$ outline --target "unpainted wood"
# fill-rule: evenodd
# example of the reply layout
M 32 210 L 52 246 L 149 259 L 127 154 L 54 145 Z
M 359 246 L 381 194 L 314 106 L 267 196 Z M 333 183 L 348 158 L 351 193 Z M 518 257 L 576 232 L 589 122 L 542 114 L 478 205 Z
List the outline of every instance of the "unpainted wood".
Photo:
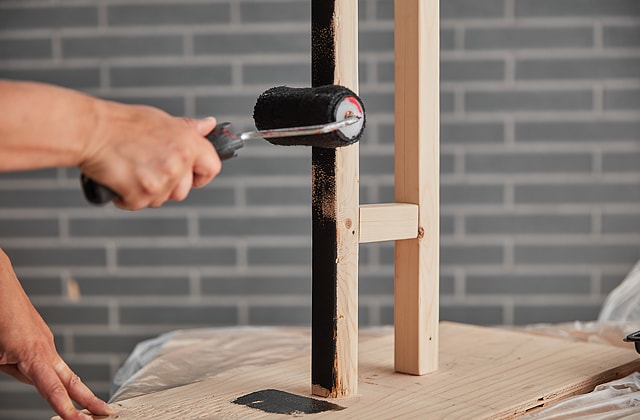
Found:
M 591 391 L 596 385 L 624 376 L 640 368 L 640 360 L 630 344 L 628 348 L 580 342 L 500 329 L 450 323 L 441 323 L 441 361 L 439 370 L 425 376 L 413 376 L 396 373 L 393 367 L 393 335 L 391 331 L 386 335 L 361 342 L 360 394 L 356 397 L 334 399 L 331 401 L 346 408 L 337 414 L 343 418 L 505 419 L 517 417 L 532 409 L 578 394 Z M 259 410 L 231 403 L 237 398 L 259 390 L 276 389 L 309 397 L 309 358 L 302 349 L 300 357 L 258 368 L 237 369 L 204 381 L 119 402 L 118 420 L 148 419 L 171 420 L 178 418 L 240 418 L 247 419 L 301 417 L 269 414 Z M 336 416 L 335 412 L 313 414 L 313 418 Z
M 395 332 L 395 367 L 398 372 L 420 375 L 436 370 L 438 365 L 439 271 L 439 0 L 396 0 L 394 9 L 395 59 L 395 202 L 418 204 L 418 238 L 396 241 L 395 248 L 394 316 Z
M 385 203 L 383 204 L 372 204 L 360 205 L 360 219 L 359 242 L 364 243 L 415 238 L 418 236 L 418 206 L 413 204 L 395 203 Z

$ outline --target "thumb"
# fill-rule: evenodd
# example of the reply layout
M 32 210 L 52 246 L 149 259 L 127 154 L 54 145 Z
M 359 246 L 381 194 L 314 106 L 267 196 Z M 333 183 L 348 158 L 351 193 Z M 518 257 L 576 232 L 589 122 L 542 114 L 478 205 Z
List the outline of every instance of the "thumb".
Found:
M 183 118 L 183 121 L 189 126 L 195 129 L 200 135 L 205 136 L 208 134 L 216 127 L 217 121 L 215 117 L 208 117 L 201 119 L 197 119 Z

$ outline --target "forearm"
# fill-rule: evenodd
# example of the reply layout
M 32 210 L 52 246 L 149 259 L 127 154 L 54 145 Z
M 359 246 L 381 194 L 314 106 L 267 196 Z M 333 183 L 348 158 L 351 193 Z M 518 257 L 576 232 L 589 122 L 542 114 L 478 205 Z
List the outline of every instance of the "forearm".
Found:
M 98 121 L 98 109 L 101 105 L 101 100 L 72 90 L 40 83 L 0 80 L 0 145 L 0 171 L 36 169 L 48 167 L 75 166 L 80 163 L 93 135 L 93 131 Z

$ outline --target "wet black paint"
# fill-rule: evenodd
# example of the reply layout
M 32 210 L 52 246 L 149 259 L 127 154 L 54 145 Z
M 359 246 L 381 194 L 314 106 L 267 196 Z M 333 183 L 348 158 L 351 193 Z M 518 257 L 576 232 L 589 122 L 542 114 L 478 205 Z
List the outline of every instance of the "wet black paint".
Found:
M 232 402 L 236 404 L 243 405 L 269 413 L 290 415 L 299 414 L 311 414 L 329 411 L 338 411 L 346 408 L 341 406 L 325 401 L 302 396 L 274 389 L 267 389 L 254 392 L 240 397 Z

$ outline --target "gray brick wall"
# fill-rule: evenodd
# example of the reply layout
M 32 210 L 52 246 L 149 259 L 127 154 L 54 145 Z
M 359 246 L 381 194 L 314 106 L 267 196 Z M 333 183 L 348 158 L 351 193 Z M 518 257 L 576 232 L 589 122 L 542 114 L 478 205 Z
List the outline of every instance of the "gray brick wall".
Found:
M 443 0 L 441 6 L 441 172 L 441 318 L 483 324 L 520 324 L 594 319 L 607 293 L 618 284 L 640 253 L 640 3 L 633 0 Z M 210 186 L 193 192 L 187 201 L 136 213 L 88 206 L 81 196 L 76 169 L 57 169 L 0 175 L 0 244 L 10 254 L 26 290 L 52 328 L 63 356 L 96 392 L 105 397 L 113 374 L 138 341 L 175 328 L 223 325 L 310 325 L 310 151 L 303 148 L 280 148 L 256 141 L 241 151 L 241 157 L 226 163 L 220 176 Z M 251 128 L 254 99 L 265 89 L 280 84 L 307 86 L 310 82 L 309 0 L 101 0 L 3 0 L 0 4 L 0 77 L 47 81 L 123 102 L 151 104 L 180 115 L 207 116 L 233 121 L 238 130 Z M 371 203 L 393 200 L 393 0 L 361 0 L 360 5 L 360 90 L 368 111 L 368 129 L 361 143 L 361 201 Z M 360 320 L 364 326 L 392 323 L 393 244 L 381 243 L 361 246 Z M 0 419 L 46 418 L 50 411 L 33 390 L 0 375 Z M 76 284 L 81 297 L 70 293 Z

